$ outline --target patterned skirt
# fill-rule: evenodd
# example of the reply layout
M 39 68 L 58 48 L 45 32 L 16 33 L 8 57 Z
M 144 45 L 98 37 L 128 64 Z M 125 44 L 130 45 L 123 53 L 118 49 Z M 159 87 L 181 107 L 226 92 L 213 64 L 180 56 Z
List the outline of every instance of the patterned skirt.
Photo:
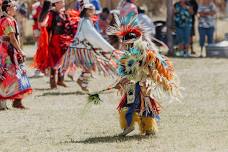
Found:
M 71 67 L 75 67 L 83 69 L 89 71 L 93 72 L 97 71 L 102 73 L 106 76 L 110 75 L 113 76 L 116 72 L 115 62 L 107 57 L 98 49 L 93 49 L 95 50 L 90 49 L 73 47 L 71 46 L 65 54 L 65 56 L 62 65 L 62 69 L 64 72 Z
M 32 93 L 32 90 L 31 85 L 26 74 L 26 71 L 23 63 L 19 64 L 18 63 L 16 58 L 16 54 L 14 53 L 10 55 L 9 54 L 9 44 L 4 42 L 1 42 L 0 45 L 0 77 L 1 75 L 0 84 L 0 101 L 9 99 L 12 100 L 17 99 L 21 99 L 27 94 Z

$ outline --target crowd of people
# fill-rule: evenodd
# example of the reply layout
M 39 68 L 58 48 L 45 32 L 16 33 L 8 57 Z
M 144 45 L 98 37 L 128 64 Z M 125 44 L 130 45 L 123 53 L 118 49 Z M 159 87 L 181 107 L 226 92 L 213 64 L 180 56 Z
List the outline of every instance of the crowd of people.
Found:
M 201 50 L 200 57 L 203 57 L 203 50 L 207 39 L 208 44 L 212 44 L 214 41 L 214 34 L 216 23 L 216 15 L 217 9 L 213 1 L 209 0 L 202 0 L 200 4 L 195 0 L 180 0 L 174 4 L 175 23 L 176 33 L 178 48 L 177 54 L 180 56 L 190 56 L 191 54 L 195 54 L 195 52 L 193 49 L 193 38 L 195 35 L 195 18 L 198 17 L 198 22 L 199 42 Z M 189 46 L 191 46 L 191 53 L 189 50 Z
M 37 49 L 32 66 L 40 73 L 50 77 L 50 88 L 55 89 L 58 87 L 67 87 L 63 79 L 67 75 L 74 79 L 75 73 L 81 68 L 81 73 L 76 82 L 84 93 L 90 95 L 88 85 L 93 73 L 98 72 L 108 76 L 116 75 L 118 77 L 116 84 L 112 85 L 111 89 L 116 89 L 122 93 L 122 97 L 118 107 L 120 119 L 120 125 L 123 131 L 120 135 L 125 136 L 134 130 L 134 124 L 139 123 L 141 134 L 148 135 L 154 135 L 157 131 L 157 121 L 159 120 L 160 108 L 159 100 L 164 96 L 168 96 L 175 100 L 180 95 L 178 85 L 175 81 L 175 72 L 172 64 L 167 57 L 160 54 L 160 49 L 151 40 L 156 31 L 153 23 L 149 17 L 145 15 L 145 9 L 136 6 L 136 0 L 121 0 L 116 10 L 111 11 L 107 8 L 102 9 L 99 0 L 84 0 L 76 1 L 75 6 L 75 10 L 66 10 L 63 0 L 40 0 L 33 5 L 33 34 L 37 44 Z M 1 5 L 0 32 L 0 110 L 7 110 L 6 100 L 13 100 L 13 108 L 26 109 L 22 102 L 24 96 L 32 93 L 32 88 L 26 73 L 25 64 L 25 54 L 22 49 L 20 43 L 20 36 L 16 19 L 14 18 L 17 10 L 14 0 L 2 0 Z M 214 16 L 216 12 L 216 6 L 208 0 L 204 0 L 202 4 L 197 7 L 195 1 L 181 0 L 175 4 L 175 17 L 176 31 L 178 39 L 179 48 L 184 54 L 188 54 L 189 45 L 194 35 L 194 17 L 198 12 L 199 18 L 200 46 L 203 47 L 205 42 L 205 36 L 208 36 L 208 43 L 213 43 L 214 21 Z

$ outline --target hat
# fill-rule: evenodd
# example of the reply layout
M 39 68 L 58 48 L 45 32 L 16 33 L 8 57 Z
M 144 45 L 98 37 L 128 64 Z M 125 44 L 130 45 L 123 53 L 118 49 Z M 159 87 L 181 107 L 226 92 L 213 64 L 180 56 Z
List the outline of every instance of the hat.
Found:
M 56 3 L 64 0 L 51 0 L 52 3 Z
M 84 8 L 91 9 L 95 9 L 94 5 L 89 2 L 91 1 L 87 0 L 80 0 L 80 12 L 84 10 Z
M 3 0 L 1 6 L 2 4 L 2 11 L 6 12 L 8 6 L 9 7 L 12 3 L 12 5 L 16 6 L 15 1 L 11 0 Z

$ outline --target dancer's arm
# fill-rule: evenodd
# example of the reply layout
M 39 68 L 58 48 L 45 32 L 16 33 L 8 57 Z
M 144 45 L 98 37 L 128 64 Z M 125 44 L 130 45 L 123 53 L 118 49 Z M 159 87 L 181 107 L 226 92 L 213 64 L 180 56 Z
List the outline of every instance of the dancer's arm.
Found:
M 104 51 L 112 52 L 112 51 L 116 49 L 110 45 L 96 30 L 93 26 L 89 20 L 85 20 L 83 23 L 82 27 L 82 31 L 84 35 L 86 40 L 90 42 L 89 43 L 93 45 L 95 49 L 96 48 L 100 48 Z

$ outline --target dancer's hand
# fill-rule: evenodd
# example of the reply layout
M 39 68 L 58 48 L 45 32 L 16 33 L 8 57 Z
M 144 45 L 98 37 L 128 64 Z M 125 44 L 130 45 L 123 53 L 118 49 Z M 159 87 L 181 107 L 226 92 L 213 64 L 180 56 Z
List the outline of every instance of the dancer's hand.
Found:
M 129 82 L 130 81 L 126 78 L 122 78 L 114 87 L 114 88 L 119 90 L 123 88 L 123 86 Z
M 7 70 L 7 68 L 1 67 L 0 68 L 0 81 L 2 81 L 6 79 L 5 74 Z
M 18 54 L 17 58 L 19 63 L 21 63 L 25 62 L 26 58 L 26 56 L 23 51 L 19 51 Z
M 5 76 L 1 75 L 0 76 L 0 81 L 1 81 L 5 80 Z

